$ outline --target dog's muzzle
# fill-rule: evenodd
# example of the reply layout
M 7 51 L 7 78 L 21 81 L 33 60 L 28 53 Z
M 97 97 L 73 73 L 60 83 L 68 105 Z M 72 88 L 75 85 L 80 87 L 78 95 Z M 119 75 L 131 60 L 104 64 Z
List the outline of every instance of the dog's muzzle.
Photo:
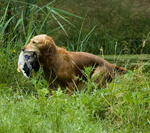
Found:
M 23 47 L 22 50 L 23 51 L 26 49 Z

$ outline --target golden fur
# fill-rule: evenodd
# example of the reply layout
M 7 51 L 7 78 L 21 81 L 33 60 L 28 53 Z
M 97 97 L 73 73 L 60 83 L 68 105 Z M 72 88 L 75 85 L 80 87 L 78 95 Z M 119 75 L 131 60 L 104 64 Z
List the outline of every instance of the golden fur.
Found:
M 103 85 L 107 82 L 105 81 L 110 82 L 114 79 L 116 72 L 120 75 L 123 73 L 128 71 L 127 69 L 111 64 L 105 60 L 95 55 L 89 53 L 83 52 L 71 52 L 66 50 L 66 49 L 56 46 L 52 38 L 46 35 L 39 35 L 34 37 L 33 37 L 28 45 L 24 47 L 24 51 L 34 51 L 38 54 L 39 61 L 44 71 L 45 77 L 49 85 L 49 89 L 51 94 L 51 90 L 55 89 L 59 86 L 63 89 L 68 88 L 68 92 L 70 95 L 75 88 L 79 86 L 81 82 L 78 80 L 77 76 L 81 77 L 86 80 L 86 77 L 83 75 L 82 70 L 84 70 L 84 67 L 90 67 L 88 66 L 94 67 L 93 72 L 91 72 L 91 78 L 96 76 L 94 75 L 98 75 L 96 79 L 95 78 L 95 82 L 99 84 L 99 88 Z

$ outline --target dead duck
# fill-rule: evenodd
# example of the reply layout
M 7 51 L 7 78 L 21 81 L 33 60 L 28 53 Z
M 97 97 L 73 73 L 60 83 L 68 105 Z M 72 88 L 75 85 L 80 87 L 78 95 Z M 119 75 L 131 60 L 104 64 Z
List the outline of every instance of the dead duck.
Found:
M 20 72 L 20 69 L 22 71 L 24 76 L 29 79 L 32 72 L 32 68 L 34 71 L 33 76 L 35 76 L 37 71 L 39 70 L 40 66 L 40 64 L 39 64 L 37 56 L 35 52 L 31 51 L 26 52 L 26 53 L 23 51 L 22 50 L 19 56 L 18 62 L 18 66 L 17 71 Z

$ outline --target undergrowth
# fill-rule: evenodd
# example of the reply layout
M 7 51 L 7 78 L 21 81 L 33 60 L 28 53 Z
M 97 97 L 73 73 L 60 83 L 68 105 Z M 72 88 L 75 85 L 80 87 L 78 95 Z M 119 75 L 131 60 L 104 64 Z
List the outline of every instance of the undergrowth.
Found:
M 47 84 L 44 78 L 43 73 L 41 68 L 36 77 L 29 80 L 22 76 L 22 73 L 18 73 L 16 69 L 17 68 L 18 52 L 14 50 L 18 48 L 15 45 L 11 47 L 9 52 L 5 51 L 1 49 L 1 62 L 0 66 L 1 70 L 0 85 L 0 132 L 5 133 L 11 133 L 18 132 L 16 133 L 33 132 L 31 133 L 43 132 L 93 132 L 97 133 L 102 132 L 148 132 L 150 129 L 150 83 L 148 74 L 143 73 L 144 69 L 137 69 L 129 72 L 121 77 L 116 78 L 112 83 L 108 84 L 106 88 L 103 88 L 97 91 L 97 87 L 89 77 L 90 69 L 85 69 L 84 75 L 89 79 L 84 82 L 88 85 L 87 90 L 83 90 L 80 92 L 76 92 L 70 97 L 66 94 L 59 87 L 57 91 L 53 91 L 53 96 L 48 96 Z M 90 88 L 94 88 L 93 92 Z M 135 74 L 139 75 L 137 78 Z
M 70 97 L 59 88 L 57 91 L 53 91 L 53 96 L 48 96 L 47 84 L 44 78 L 42 69 L 41 68 L 36 77 L 29 80 L 25 78 L 22 74 L 17 72 L 17 67 L 18 57 L 21 49 L 29 40 L 34 34 L 45 33 L 49 34 L 60 29 L 62 29 L 65 34 L 67 34 L 64 23 L 60 23 L 64 21 L 70 25 L 72 25 L 69 20 L 68 16 L 79 18 L 81 21 L 78 32 L 75 30 L 70 33 L 68 39 L 63 36 L 58 37 L 56 43 L 59 39 L 63 43 L 65 42 L 67 49 L 74 51 L 78 50 L 79 51 L 102 53 L 102 55 L 106 53 L 119 53 L 126 48 L 127 52 L 131 50 L 132 51 L 140 48 L 141 53 L 144 53 L 145 44 L 149 43 L 150 38 L 147 29 L 144 33 L 140 33 L 148 36 L 143 37 L 143 42 L 139 41 L 137 47 L 132 45 L 132 36 L 131 39 L 126 38 L 123 43 L 117 37 L 118 33 L 123 38 L 126 33 L 120 34 L 124 30 L 120 30 L 119 26 L 115 27 L 120 31 L 115 30 L 117 32 L 113 37 L 114 30 L 112 30 L 113 26 L 109 29 L 108 28 L 111 23 L 107 23 L 109 18 L 114 18 L 115 13 L 109 15 L 104 18 L 105 14 L 104 11 L 101 15 L 103 22 L 101 22 L 102 27 L 102 32 L 98 35 L 95 31 L 98 26 L 96 22 L 89 30 L 85 32 L 86 14 L 84 19 L 54 7 L 55 0 L 44 5 L 40 3 L 37 4 L 38 0 L 25 2 L 10 0 L 3 1 L 1 3 L 0 15 L 2 15 L 0 22 L 1 31 L 0 34 L 0 111 L 0 133 L 35 133 L 39 132 L 46 133 L 63 132 L 70 133 L 87 132 L 85 133 L 116 132 L 150 132 L 150 90 L 149 67 L 149 61 L 147 62 L 139 68 L 134 69 L 123 76 L 117 78 L 105 88 L 99 89 L 98 91 L 97 87 L 89 77 L 90 69 L 85 69 L 84 75 L 89 79 L 86 81 L 87 89 L 80 92 L 77 91 Z M 51 19 L 53 24 L 57 22 L 57 28 L 49 27 L 47 32 L 47 24 L 51 24 Z M 121 14 L 124 13 L 121 8 L 116 8 Z M 124 16 L 126 21 L 125 25 L 132 19 L 128 19 Z M 118 41 L 120 44 L 121 48 L 118 48 Z M 107 7 L 112 7 L 113 2 Z M 101 3 L 104 4 L 109 3 L 109 1 Z M 113 21 L 116 25 L 119 21 Z M 145 24 L 146 18 L 142 24 Z M 127 27 L 124 31 L 128 31 Z M 132 27 L 130 31 L 134 31 Z M 114 3 L 115 7 L 118 4 Z M 94 39 L 96 35 L 98 38 Z M 140 65 L 140 58 L 138 64 Z M 143 30 L 144 28 L 139 27 Z M 111 10 L 115 8 L 110 8 Z
M 5 133 L 6 132 L 19 132 L 17 133 L 24 132 L 96 132 L 148 132 L 150 129 L 150 89 L 149 85 L 150 85 L 149 79 L 143 76 L 139 78 L 134 76 L 134 73 L 130 71 L 130 72 L 125 75 L 121 77 L 116 79 L 105 88 L 98 90 L 96 88 L 92 91 L 86 91 L 76 92 L 70 97 L 66 94 L 59 87 L 57 91 L 53 91 L 53 96 L 47 96 L 48 91 L 41 86 L 41 83 L 46 86 L 46 83 L 41 79 L 38 83 L 34 78 L 30 81 L 34 86 L 34 92 L 29 94 L 23 93 L 21 87 L 15 92 L 12 86 L 7 87 L 4 83 L 0 85 L 0 131 Z M 93 86 L 92 82 L 88 83 L 88 84 Z

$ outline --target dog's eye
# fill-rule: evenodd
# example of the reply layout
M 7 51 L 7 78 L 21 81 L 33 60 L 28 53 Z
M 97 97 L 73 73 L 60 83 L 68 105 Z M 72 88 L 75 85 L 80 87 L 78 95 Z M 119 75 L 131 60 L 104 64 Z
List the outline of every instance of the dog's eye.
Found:
M 34 40 L 32 43 L 36 43 Z

